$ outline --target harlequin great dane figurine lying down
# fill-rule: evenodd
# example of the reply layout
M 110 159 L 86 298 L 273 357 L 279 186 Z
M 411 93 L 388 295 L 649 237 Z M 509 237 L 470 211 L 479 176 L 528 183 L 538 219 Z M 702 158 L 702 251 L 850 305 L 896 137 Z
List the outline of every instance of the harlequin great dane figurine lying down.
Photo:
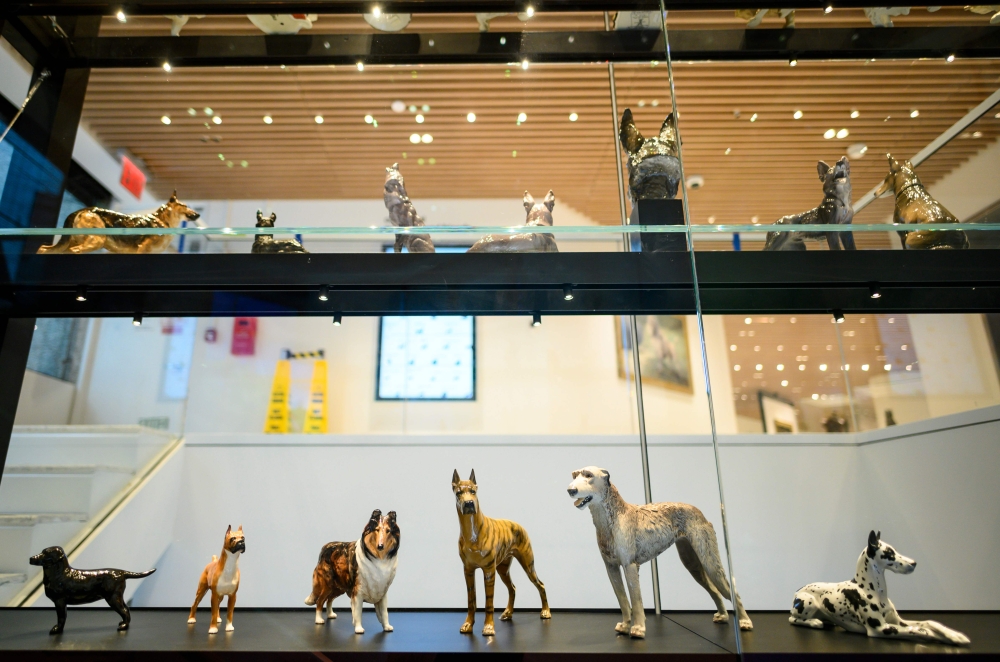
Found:
M 917 562 L 899 554 L 892 546 L 880 540 L 880 533 L 871 530 L 867 546 L 858 558 L 855 578 L 847 582 L 809 584 L 796 592 L 789 620 L 790 624 L 820 629 L 835 624 L 851 632 L 864 633 L 871 637 L 914 639 L 967 646 L 971 641 L 965 635 L 933 621 L 903 621 L 887 595 L 886 570 L 905 575 L 913 572 Z
M 618 633 L 640 638 L 645 637 L 645 615 L 639 586 L 639 566 L 657 556 L 675 543 L 681 560 L 698 584 L 707 590 L 716 604 L 717 611 L 712 620 L 717 623 L 728 623 L 729 617 L 722 598 L 730 599 L 730 588 L 721 564 L 716 536 L 712 525 L 696 507 L 681 503 L 660 503 L 637 506 L 625 502 L 614 485 L 610 483 L 610 474 L 604 469 L 591 466 L 573 472 L 568 492 L 578 510 L 589 506 L 597 532 L 598 545 L 622 611 L 622 620 L 614 627 Z M 735 602 L 741 630 L 752 630 L 753 626 L 737 594 Z M 631 601 L 630 607 L 619 567 L 623 567 Z

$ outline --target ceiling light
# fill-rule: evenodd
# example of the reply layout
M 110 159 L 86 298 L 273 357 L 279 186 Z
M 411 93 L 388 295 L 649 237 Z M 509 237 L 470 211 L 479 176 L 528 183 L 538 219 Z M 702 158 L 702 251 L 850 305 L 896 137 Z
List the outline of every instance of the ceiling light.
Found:
M 758 372 L 762 371 L 763 367 L 763 365 L 761 364 L 756 364 L 755 368 Z
M 425 104 L 420 109 L 424 112 L 429 112 L 431 109 L 429 105 Z
M 360 61 L 356 64 L 358 71 L 364 71 L 364 63 Z
M 744 321 L 744 323 L 748 325 L 752 323 L 752 318 L 748 317 L 746 317 Z
M 125 23 L 127 19 L 125 13 L 121 10 L 119 10 L 116 15 L 117 20 L 121 23 Z
M 422 114 L 419 114 L 415 116 L 415 120 L 418 124 L 422 124 L 423 123 L 425 118 Z
M 524 59 L 521 64 L 522 71 L 523 70 L 527 70 L 529 67 L 529 61 L 528 59 Z
M 824 139 L 828 140 L 834 138 L 836 134 L 836 130 L 834 129 L 828 129 L 823 135 Z
M 831 5 L 829 5 L 825 7 L 824 12 L 826 14 L 828 14 L 832 12 L 833 10 L 833 6 Z
M 537 327 L 541 325 L 541 317 L 540 313 L 534 313 L 532 319 L 532 327 Z
M 888 364 L 888 363 L 884 365 L 884 370 L 887 371 L 891 371 L 891 364 Z
M 579 117 L 577 113 L 576 112 L 572 112 L 569 116 L 569 121 L 573 122 L 577 121 Z
M 982 135 L 983 135 L 981 131 L 974 131 L 972 134 L 972 138 L 977 139 L 982 137 Z
M 333 325 L 336 326 L 341 326 L 342 324 L 342 314 L 340 313 L 336 313 L 333 318 Z
M 757 112 L 751 115 L 750 122 L 754 122 L 757 120 L 758 116 Z
M 420 135 L 415 133 L 410 135 L 409 139 L 411 143 L 416 144 L 420 143 Z
M 374 5 L 372 9 L 372 15 L 376 18 L 380 17 L 382 12 L 381 13 L 381 9 L 378 5 Z
M 735 351 L 737 350 L 737 346 L 734 344 L 730 345 L 730 351 Z
M 517 117 L 517 121 L 518 123 L 522 123 L 526 121 L 527 120 L 527 116 L 526 114 L 522 112 Z
M 870 298 L 875 299 L 881 298 L 880 288 L 878 284 L 872 284 L 869 288 L 870 294 Z
M 837 132 L 836 136 L 839 140 L 845 138 L 849 135 L 849 131 L 845 128 L 843 128 Z
M 946 58 L 946 62 L 950 63 L 954 62 L 955 58 L 955 55 L 953 54 L 949 54 Z
M 476 120 L 476 114 L 472 112 L 469 112 L 466 117 L 467 121 L 470 123 L 474 123 Z
M 783 364 L 779 364 L 776 366 L 778 371 L 782 371 L 784 370 L 784 366 Z
M 245 160 L 241 160 L 240 165 L 244 168 L 248 167 L 249 163 Z
M 854 119 L 858 118 L 860 116 L 860 112 L 857 110 L 852 110 L 851 114 L 850 112 L 850 116 L 853 120 Z
M 140 314 L 136 314 L 133 318 L 132 324 L 137 327 L 142 325 L 142 315 Z
M 707 220 L 709 224 L 714 224 L 716 220 L 716 217 L 714 216 L 709 216 Z
M 406 111 L 406 106 L 404 102 L 400 100 L 396 100 L 391 103 L 390 107 L 393 112 L 400 113 Z
M 204 114 L 210 116 L 214 113 L 213 109 L 209 107 L 205 107 L 203 110 Z
M 868 365 L 870 364 L 862 364 L 861 369 L 863 371 L 868 371 L 870 366 Z
M 819 398 L 819 394 L 815 393 L 813 393 L 811 397 L 814 400 L 818 400 Z
M 364 117 L 364 121 L 368 124 L 372 124 L 374 121 L 373 115 L 367 114 Z
M 217 115 L 213 116 L 212 121 L 214 124 L 219 125 L 222 123 L 221 117 Z
M 848 146 L 846 150 L 847 156 L 851 159 L 860 159 L 868 152 L 868 146 L 863 143 L 855 143 Z
M 788 386 L 788 380 L 782 380 L 781 382 L 781 386 L 786 387 Z
M 171 72 L 172 68 L 169 62 L 164 62 L 162 65 L 163 70 L 168 73 Z
M 724 153 L 725 155 L 729 155 L 731 152 L 732 151 L 731 148 L 727 148 Z
M 421 142 L 427 144 L 431 143 L 433 140 L 433 136 L 430 134 L 426 134 L 426 133 L 421 136 Z
M 574 299 L 574 293 L 572 287 L 569 285 L 565 285 L 563 288 L 563 297 L 565 301 L 570 301 Z
M 525 8 L 525 13 L 529 18 L 533 17 L 535 11 L 533 7 L 534 6 L 528 5 L 526 9 Z
M 798 367 L 799 371 L 804 371 L 806 367 L 804 364 L 800 364 Z
M 739 364 L 737 364 L 733 366 L 733 370 L 736 371 L 740 371 L 741 367 Z
M 322 124 L 324 123 L 324 119 L 322 115 L 316 115 L 314 118 L 315 123 L 318 124 Z
M 845 319 L 844 314 L 840 311 L 833 311 L 833 318 L 834 322 L 838 324 L 843 323 Z
M 190 116 L 194 116 L 198 113 L 197 112 L 194 108 L 189 108 L 188 107 L 187 112 Z
M 268 125 L 272 124 L 273 120 L 272 116 L 266 115 L 264 116 L 263 117 L 263 122 Z
M 919 110 L 915 109 L 912 109 L 910 113 L 910 117 L 913 118 L 917 118 L 920 114 Z
M 83 302 L 87 300 L 87 289 L 86 285 L 79 285 L 76 292 L 76 298 L 75 296 L 76 301 Z
M 163 115 L 160 119 L 161 122 L 165 125 L 169 125 L 171 124 L 171 120 L 169 116 Z
M 793 119 L 797 120 L 802 118 L 804 113 L 800 110 L 796 110 L 793 114 Z
M 819 366 L 819 370 L 822 371 L 826 371 L 828 366 L 826 365 L 828 364 L 820 364 Z
M 797 59 L 793 58 L 789 60 L 789 65 L 790 67 L 794 67 L 797 66 Z
M 329 297 L 329 285 L 323 285 L 320 289 L 318 297 L 319 301 L 328 301 Z

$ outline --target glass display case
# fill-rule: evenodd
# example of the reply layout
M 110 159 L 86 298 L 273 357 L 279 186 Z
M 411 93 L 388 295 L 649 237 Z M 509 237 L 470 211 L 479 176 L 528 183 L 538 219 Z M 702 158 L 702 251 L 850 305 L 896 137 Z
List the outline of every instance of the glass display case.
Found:
M 1000 414 L 1000 15 L 995 7 L 864 8 L 839 3 L 764 10 L 733 3 L 590 0 L 554 2 L 147 1 L 112 3 L 56 0 L 8 3 L 0 12 L 0 372 L 0 651 L 114 658 L 142 654 L 311 657 L 502 653 L 538 656 L 632 654 L 735 656 L 999 652 L 997 586 L 987 569 L 1000 536 L 997 430 Z

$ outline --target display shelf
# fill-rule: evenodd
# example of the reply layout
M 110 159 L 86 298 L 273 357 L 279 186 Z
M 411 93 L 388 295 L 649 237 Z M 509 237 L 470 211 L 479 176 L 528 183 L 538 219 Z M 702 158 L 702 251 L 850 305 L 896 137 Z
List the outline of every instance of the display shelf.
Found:
M 694 313 L 695 305 L 690 253 L 456 254 L 325 254 L 297 255 L 21 255 L 14 276 L 0 280 L 5 315 L 90 317 L 97 316 L 302 315 L 458 314 L 559 314 Z M 774 253 L 752 252 L 705 252 L 695 254 L 703 310 L 705 314 L 857 312 L 940 312 L 996 310 L 1000 304 L 1000 250 L 967 251 L 829 251 Z M 319 301 L 318 294 L 323 285 L 330 287 L 329 301 Z M 77 287 L 87 287 L 87 301 L 76 301 Z M 872 300 L 870 288 L 877 283 L 883 296 Z M 566 285 L 573 288 L 573 300 L 563 298 Z

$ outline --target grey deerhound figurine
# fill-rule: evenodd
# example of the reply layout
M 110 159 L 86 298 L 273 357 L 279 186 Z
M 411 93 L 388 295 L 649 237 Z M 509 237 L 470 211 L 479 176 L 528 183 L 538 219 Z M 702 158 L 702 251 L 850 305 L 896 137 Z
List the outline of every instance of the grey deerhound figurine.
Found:
M 399 169 L 398 162 L 386 168 L 386 179 L 384 185 L 384 204 L 389 212 L 391 225 L 398 227 L 424 227 L 424 221 L 416 212 L 415 208 L 407 194 L 403 177 Z M 397 234 L 395 238 L 394 251 L 399 254 L 404 247 L 411 253 L 432 253 L 436 250 L 429 234 Z
M 776 221 L 774 225 L 818 225 L 851 224 L 854 214 L 851 199 L 850 164 L 846 156 L 842 156 L 832 167 L 820 160 L 817 164 L 817 172 L 823 184 L 824 198 L 819 206 L 802 213 L 782 217 Z M 845 249 L 852 250 L 856 248 L 852 232 L 767 232 L 764 251 L 806 251 L 805 239 L 826 239 L 830 250 L 841 250 L 841 241 Z

